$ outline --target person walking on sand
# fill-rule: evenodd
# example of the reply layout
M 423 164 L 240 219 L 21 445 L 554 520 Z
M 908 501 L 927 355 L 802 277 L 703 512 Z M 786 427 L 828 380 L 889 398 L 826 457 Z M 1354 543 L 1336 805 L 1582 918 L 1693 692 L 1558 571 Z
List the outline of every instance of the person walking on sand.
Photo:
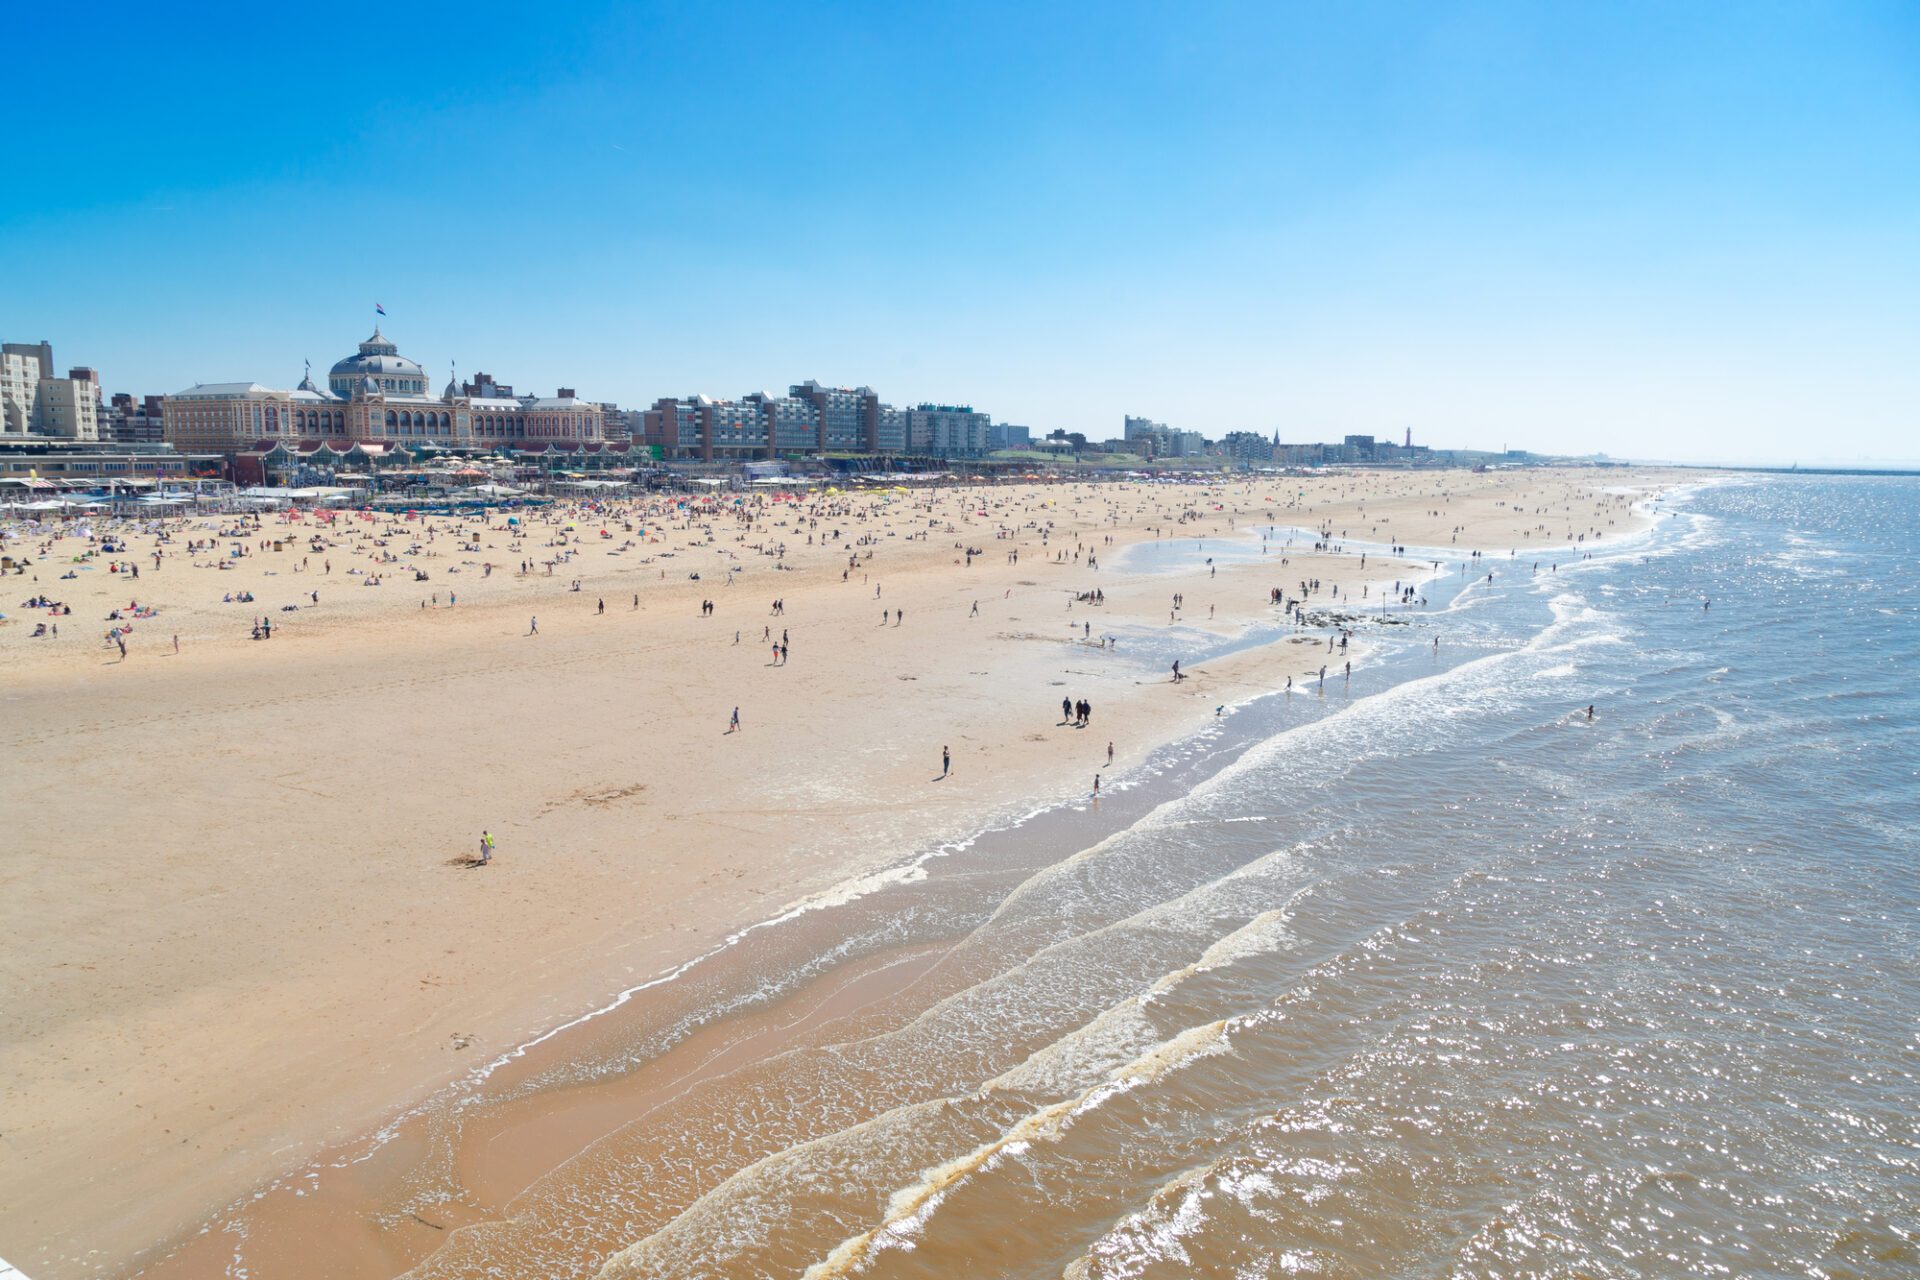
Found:
M 537 615 L 530 617 L 530 626 L 529 635 L 538 635 Z
M 1114 744 L 1110 741 L 1107 745 L 1107 762 L 1110 767 L 1114 758 Z
M 176 656 L 179 652 L 179 638 L 176 633 L 172 638 L 173 651 Z
M 489 864 L 495 844 L 494 840 L 489 831 L 483 829 L 479 843 L 480 854 L 478 864 L 483 866 Z
M 950 774 L 951 761 L 949 748 L 943 745 L 942 752 L 942 772 L 941 777 L 944 778 Z
M 739 708 L 737 706 L 733 709 L 727 733 L 733 733 L 739 731 L 741 727 Z

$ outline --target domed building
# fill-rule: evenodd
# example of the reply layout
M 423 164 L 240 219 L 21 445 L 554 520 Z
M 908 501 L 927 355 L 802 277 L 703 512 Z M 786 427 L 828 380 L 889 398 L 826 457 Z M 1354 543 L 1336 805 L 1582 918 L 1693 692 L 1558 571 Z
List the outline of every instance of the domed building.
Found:
M 163 409 L 166 438 L 187 447 L 237 455 L 267 453 L 278 447 L 371 457 L 459 450 L 501 451 L 580 458 L 579 466 L 606 447 L 604 409 L 565 390 L 553 397 L 518 396 L 483 373 L 471 384 L 450 379 L 443 394 L 432 395 L 424 368 L 407 358 L 377 329 L 353 354 L 332 365 L 324 390 L 308 374 L 295 390 L 277 390 L 254 383 L 200 384 L 167 398 Z
M 329 387 L 334 394 L 349 400 L 369 386 L 387 394 L 425 396 L 429 390 L 425 371 L 415 362 L 399 355 L 396 346 L 376 328 L 372 336 L 359 344 L 357 355 L 347 357 L 334 364 L 329 375 Z

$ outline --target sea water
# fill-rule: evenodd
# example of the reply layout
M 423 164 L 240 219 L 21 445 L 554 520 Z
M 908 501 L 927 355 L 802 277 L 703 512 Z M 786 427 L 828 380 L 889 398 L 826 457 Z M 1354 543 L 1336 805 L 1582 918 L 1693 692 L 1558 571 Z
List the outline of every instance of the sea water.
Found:
M 571 1069 L 602 1078 L 669 1055 L 694 1026 L 772 1007 L 840 965 L 902 952 L 938 957 L 910 985 L 747 1067 L 702 1081 L 598 1142 L 523 1195 L 509 1220 L 459 1233 L 417 1275 L 1078 1277 L 1275 1276 L 1892 1276 L 1920 1274 L 1920 729 L 1920 480 L 1894 478 L 1751 478 L 1713 483 L 1661 500 L 1656 528 L 1615 546 L 1472 557 L 1448 547 L 1419 607 L 1360 628 L 1370 656 L 1354 672 L 1246 704 L 1109 795 L 925 857 L 877 888 L 745 938 L 728 982 L 691 972 L 674 1014 L 606 1030 Z

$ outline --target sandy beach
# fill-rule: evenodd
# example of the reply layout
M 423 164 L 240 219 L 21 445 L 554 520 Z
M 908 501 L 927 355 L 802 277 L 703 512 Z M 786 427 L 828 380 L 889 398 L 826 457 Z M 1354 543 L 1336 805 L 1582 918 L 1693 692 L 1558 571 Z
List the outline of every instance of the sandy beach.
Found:
M 1233 703 L 1364 661 L 1364 627 L 1343 654 L 1314 625 L 1185 668 L 1183 681 L 1125 660 L 1143 634 L 1208 641 L 1287 619 L 1274 591 L 1314 612 L 1366 612 L 1433 573 L 1428 547 L 1501 574 L 1618 538 L 1643 523 L 1631 504 L 1672 479 L 1652 472 L 1523 470 L 1259 477 L 1206 485 L 1072 482 L 713 500 L 662 497 L 465 516 L 291 515 L 10 530 L 4 551 L 32 564 L 0 579 L 0 730 L 10 763 L 0 793 L 14 835 L 0 861 L 0 980 L 8 994 L 0 1055 L 0 1250 L 37 1277 L 201 1274 L 227 1244 L 195 1234 L 213 1213 L 359 1139 L 479 1065 L 703 953 L 737 930 L 998 819 L 1087 795 Z M 474 1181 L 473 1203 L 498 1206 L 596 1136 L 595 1105 L 574 1097 Z M 387 1244 L 372 1235 L 287 1248 L 271 1275 L 393 1276 L 438 1246 L 430 1236 Z M 817 1017 L 841 1016 L 912 969 L 910 949 L 821 993 Z M 340 1203 L 351 1216 L 405 1180 L 406 1144 L 394 1144 Z M 1136 544 L 1204 541 L 1223 554 L 1167 556 L 1180 567 L 1125 570 Z M 772 1026 L 706 1069 L 729 1070 L 796 1030 Z M 102 634 L 138 602 L 124 657 Z M 1092 703 L 1085 727 L 1063 721 L 1061 698 Z M 1325 532 L 1288 539 L 1253 532 L 1269 524 Z M 663 1083 L 638 1077 L 604 1086 L 638 1095 Z M 473 866 L 483 829 L 497 844 L 490 866 Z M 22 606 L 44 594 L 72 612 Z M 1413 546 L 1405 557 L 1355 547 Z

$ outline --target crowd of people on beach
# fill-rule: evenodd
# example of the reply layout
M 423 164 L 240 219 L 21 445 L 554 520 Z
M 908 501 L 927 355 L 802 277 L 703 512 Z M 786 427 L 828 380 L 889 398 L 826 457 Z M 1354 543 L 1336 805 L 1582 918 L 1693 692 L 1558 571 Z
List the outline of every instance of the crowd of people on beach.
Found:
M 333 574 L 337 558 L 364 587 L 381 587 L 398 571 L 417 583 L 467 576 L 494 600 L 543 598 L 559 568 L 569 567 L 566 595 L 588 595 L 593 618 L 607 618 L 607 596 L 585 592 L 587 580 L 630 575 L 662 585 L 717 582 L 717 590 L 698 599 L 699 617 L 715 619 L 738 576 L 756 568 L 793 573 L 800 548 L 831 549 L 841 582 L 872 588 L 871 600 L 884 600 L 875 555 L 892 547 L 950 546 L 951 564 L 971 577 L 988 541 L 1005 543 L 1007 567 L 1019 568 L 1024 550 L 1078 577 L 1062 584 L 1070 640 L 1113 653 L 1121 647 L 1112 629 L 1094 638 L 1091 621 L 1072 612 L 1109 607 L 1108 582 L 1090 581 L 1126 526 L 1132 540 L 1192 539 L 1197 573 L 1213 584 L 1222 565 L 1202 538 L 1237 534 L 1235 510 L 1266 520 L 1257 539 L 1241 546 L 1282 569 L 1347 556 L 1363 570 L 1368 550 L 1348 551 L 1348 529 L 1312 528 L 1298 497 L 1249 502 L 1250 482 L 1236 495 L 1199 484 L 1124 489 L 1067 482 L 1016 488 L 940 484 L 919 490 L 752 492 L 740 496 L 660 494 L 439 513 L 364 509 L 301 509 L 177 517 L 84 516 L 50 521 L 0 520 L 4 572 L 38 581 L 43 565 L 69 583 L 92 571 L 140 582 L 143 560 L 162 583 L 166 608 L 188 613 L 188 630 L 212 641 L 189 584 L 196 570 L 250 574 L 248 584 L 205 599 L 253 605 L 270 588 L 283 598 L 245 625 L 251 641 L 299 633 L 322 602 L 317 589 L 285 590 L 272 580 L 284 575 Z M 1329 653 L 1347 653 L 1355 625 L 1348 616 L 1330 617 L 1312 602 L 1370 601 L 1408 611 L 1425 604 L 1407 570 L 1390 585 L 1361 582 L 1357 595 L 1308 571 L 1291 588 L 1265 587 L 1266 604 L 1293 625 L 1323 633 Z M 109 609 L 106 642 L 123 661 L 162 607 L 148 593 Z M 71 604 L 34 590 L 21 606 L 40 613 L 30 637 L 55 642 Z M 790 629 L 774 637 L 769 623 L 760 639 L 771 668 L 790 664 Z M 1061 726 L 1090 728 L 1091 699 L 1068 696 L 1061 699 Z M 1189 628 L 1188 581 L 1170 593 L 1167 624 Z M 420 596 L 421 613 L 455 607 L 461 595 L 450 586 Z M 881 627 L 902 629 L 907 608 L 895 599 L 878 611 Z M 1592 524 L 1578 539 L 1601 537 L 1600 521 L 1625 504 L 1596 502 Z M 1170 663 L 1170 683 L 1183 685 L 1193 674 L 1182 657 Z M 966 619 L 982 618 L 982 595 L 963 599 Z M 788 594 L 771 596 L 770 616 L 788 617 Z M 343 623 L 370 614 L 350 601 L 338 614 Z M 741 708 L 733 707 L 724 732 L 741 733 Z M 539 614 L 528 612 L 527 638 L 541 636 Z M 952 775 L 952 751 L 942 747 L 941 778 Z M 604 558 L 604 568 L 587 569 L 587 551 Z M 495 586 L 495 569 L 507 569 L 508 590 Z M 1203 624 L 1216 618 L 1217 600 L 1207 600 Z M 1476 550 L 1463 565 L 1487 572 Z M 642 592 L 634 591 L 630 610 L 642 610 Z

